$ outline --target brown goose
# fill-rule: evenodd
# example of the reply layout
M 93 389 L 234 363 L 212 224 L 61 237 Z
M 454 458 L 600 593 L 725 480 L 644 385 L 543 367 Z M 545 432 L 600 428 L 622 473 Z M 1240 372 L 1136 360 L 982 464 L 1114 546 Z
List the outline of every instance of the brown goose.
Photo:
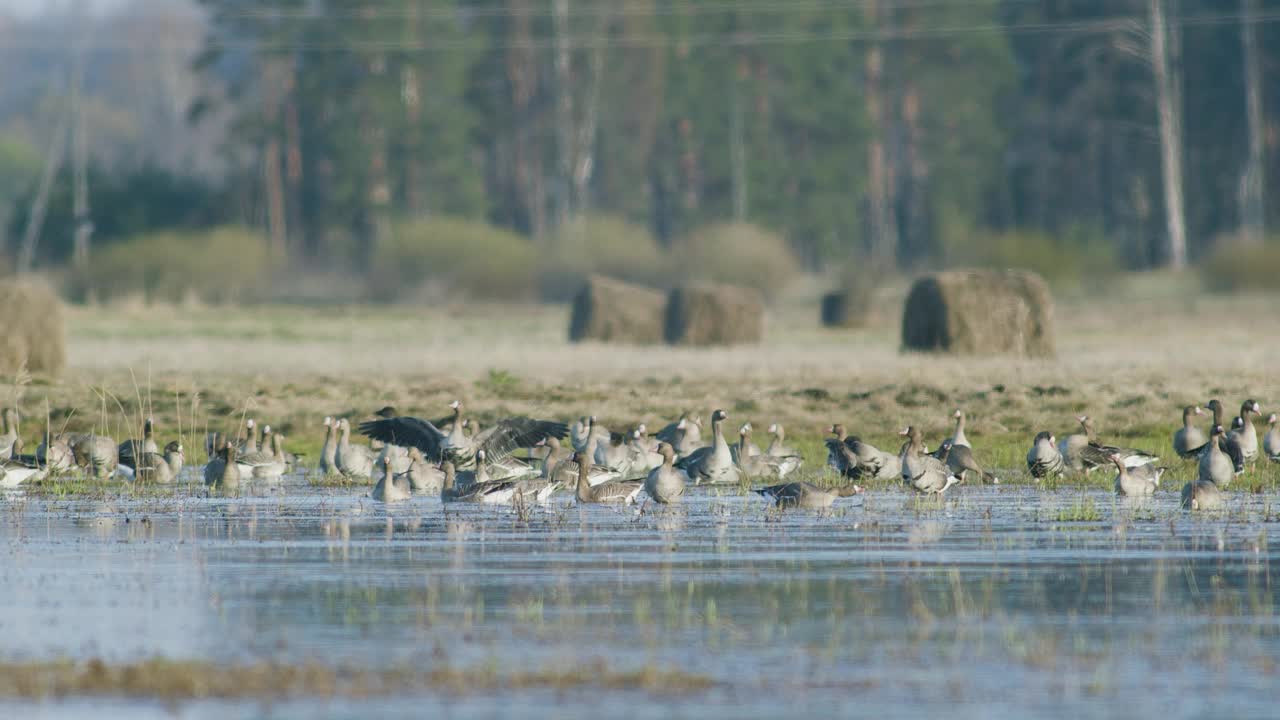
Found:
M 1235 466 L 1231 458 L 1222 448 L 1220 440 L 1224 434 L 1224 428 L 1220 425 L 1216 425 L 1212 428 L 1210 439 L 1200 456 L 1198 470 L 1198 482 L 1210 482 L 1221 488 L 1228 486 L 1236 474 Z
M 178 476 L 184 464 L 184 455 L 182 445 L 176 441 L 172 441 L 165 446 L 164 454 L 151 452 L 143 453 L 140 462 L 134 466 L 135 479 L 138 482 L 164 484 L 172 483 Z
M 953 439 L 949 438 L 944 440 L 937 450 L 932 455 L 936 458 L 944 460 L 953 473 L 963 482 L 967 479 L 967 472 L 974 472 L 987 484 L 999 484 L 999 479 L 992 473 L 983 469 L 974 458 L 970 447 L 961 445 L 955 445 Z
M 675 452 L 671 445 L 665 442 L 659 442 L 658 451 L 662 458 L 662 464 L 650 471 L 644 484 L 644 490 L 655 501 L 662 504 L 667 504 L 679 501 L 683 496 L 688 478 L 685 472 L 674 467 Z
M 735 463 L 741 465 L 743 460 L 746 458 L 759 456 L 763 454 L 760 448 L 755 443 L 750 440 L 751 427 L 750 423 L 745 423 L 739 430 L 739 441 L 730 447 L 732 457 Z
M 828 465 L 844 476 L 853 479 L 872 478 L 886 480 L 894 480 L 900 478 L 902 471 L 901 458 L 897 455 L 882 451 L 857 437 L 847 435 L 844 425 L 836 424 L 828 429 L 835 437 L 827 440 L 828 456 Z
M 1029 451 L 1026 459 L 1028 469 L 1031 475 L 1038 480 L 1046 477 L 1061 475 L 1064 469 L 1064 460 L 1056 444 L 1054 436 L 1049 431 L 1042 431 L 1036 435 L 1032 448 Z
M 829 509 L 837 498 L 853 496 L 865 492 L 863 488 L 855 484 L 851 484 L 829 490 L 820 488 L 808 482 L 791 482 L 758 489 L 754 491 L 765 497 L 773 499 L 777 507 L 820 510 Z
M 954 447 L 971 447 L 964 433 L 965 419 L 965 415 L 962 410 L 956 409 L 953 414 L 955 421 L 955 429 L 950 439 Z
M 1078 472 L 1082 471 L 1089 472 L 1111 464 L 1110 455 L 1119 455 L 1127 466 L 1131 468 L 1156 462 L 1159 458 L 1139 450 L 1106 445 L 1098 442 L 1092 420 L 1088 415 L 1081 415 L 1078 420 L 1085 434 L 1072 434 L 1059 443 L 1059 450 L 1067 466 Z
M 1280 462 L 1280 429 L 1277 428 L 1277 414 L 1273 413 L 1268 416 L 1269 429 L 1263 440 L 1263 449 L 1268 458 L 1273 462 Z
M 1238 456 L 1243 464 L 1251 464 L 1257 459 L 1259 446 L 1257 432 L 1253 422 L 1253 416 L 1260 415 L 1260 406 L 1255 400 L 1249 399 L 1242 403 L 1239 418 L 1239 428 L 1233 421 L 1233 429 L 1228 433 L 1226 440 L 1228 447 L 1233 445 L 1239 450 L 1235 452 L 1228 451 L 1234 459 Z
M 365 478 L 373 477 L 375 453 L 369 446 L 350 443 L 350 424 L 347 418 L 338 419 L 339 440 L 335 452 L 335 463 L 339 471 L 348 477 Z
M 204 474 L 206 485 L 217 489 L 232 490 L 239 488 L 241 480 L 241 476 L 237 463 L 237 446 L 233 443 L 225 443 L 221 449 L 217 451 L 216 457 L 206 465 Z
M 383 473 L 381 478 L 372 490 L 371 497 L 375 500 L 383 502 L 394 502 L 407 499 L 412 495 L 411 483 L 406 474 L 396 475 L 394 468 L 394 460 L 388 456 L 383 456 L 381 463 Z
M 909 439 L 903 454 L 901 476 L 904 483 L 918 492 L 926 494 L 943 494 L 953 485 L 960 482 L 960 478 L 951 471 L 945 461 L 925 453 L 922 433 L 918 427 L 909 426 L 900 433 Z
M 1188 459 L 1196 457 L 1207 441 L 1203 432 L 1193 424 L 1194 418 L 1203 414 L 1203 410 L 1198 406 L 1186 406 L 1183 410 L 1183 427 L 1176 431 L 1173 438 L 1173 447 L 1178 456 L 1184 459 Z
M 441 492 L 441 501 L 446 502 L 471 502 L 487 504 L 501 504 L 510 503 L 514 497 L 517 489 L 517 484 L 515 480 L 487 481 L 478 482 L 460 488 L 456 484 L 456 470 L 453 462 L 445 460 L 441 466 L 444 476 Z
M 1188 510 L 1203 511 L 1220 510 L 1225 504 L 1225 494 L 1215 483 L 1195 480 L 1186 484 L 1183 488 L 1181 496 L 1181 507 Z
M 1225 415 L 1225 409 L 1221 402 L 1215 398 L 1210 400 L 1205 406 L 1212 412 L 1213 420 L 1210 426 L 1211 430 L 1215 426 L 1232 427 L 1232 424 L 1227 421 Z M 1243 471 L 1244 463 L 1239 446 L 1232 445 L 1226 442 L 1226 435 L 1218 440 L 1222 450 L 1230 457 L 1238 473 Z M 1188 452 L 1198 458 L 1206 445 L 1189 448 Z
M 444 476 L 443 470 L 426 462 L 421 453 L 415 446 L 408 449 L 410 461 L 409 469 L 403 473 L 408 479 L 412 490 L 416 492 L 439 492 L 443 486 Z
M 81 467 L 92 477 L 99 479 L 109 478 L 115 471 L 118 466 L 118 444 L 109 437 L 94 434 L 90 433 L 81 437 L 71 445 L 72 452 L 75 464 Z
M 782 425 L 777 423 L 772 423 L 769 428 L 768 431 L 772 437 L 771 441 L 765 453 L 771 456 L 778 457 L 800 457 L 800 453 L 785 444 L 785 431 Z
M 663 457 L 659 450 L 662 441 L 653 442 L 645 433 L 645 426 L 641 423 L 631 434 L 631 439 L 628 444 L 629 454 L 629 475 L 646 475 L 663 463 Z
M 1116 494 L 1126 496 L 1151 496 L 1157 488 L 1161 476 L 1166 469 L 1148 464 L 1131 469 L 1126 466 L 1120 455 L 1113 455 L 1112 460 L 1118 471 L 1114 484 Z
M 579 504 L 614 503 L 633 503 L 643 487 L 643 482 L 639 480 L 612 480 L 592 486 L 589 481 L 589 474 L 591 466 L 591 459 L 589 454 L 584 451 L 575 454 L 574 459 L 578 466 L 578 474 L 576 488 L 576 496 Z
M 336 432 L 337 424 L 332 417 L 326 416 L 323 421 L 325 429 L 325 435 L 321 450 L 318 468 L 320 473 L 324 476 L 339 473 L 336 463 Z
M 117 452 L 120 465 L 124 466 L 136 471 L 137 465 L 136 458 L 146 453 L 159 454 L 160 449 L 153 437 L 153 419 L 149 417 L 144 420 L 143 435 L 142 440 L 130 439 L 120 443 Z
M 715 410 L 712 415 L 713 445 L 700 448 L 682 458 L 676 463 L 676 467 L 683 469 L 695 483 L 709 483 L 713 484 L 734 483 L 739 482 L 739 473 L 734 463 L 732 454 L 723 432 L 723 423 L 729 416 L 722 410 Z

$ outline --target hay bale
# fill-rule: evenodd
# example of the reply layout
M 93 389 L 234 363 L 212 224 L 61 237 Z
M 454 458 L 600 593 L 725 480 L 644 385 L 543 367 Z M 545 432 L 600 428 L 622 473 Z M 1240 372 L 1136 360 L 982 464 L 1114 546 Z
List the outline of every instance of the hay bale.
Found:
M 764 308 L 760 293 L 754 289 L 721 285 L 676 288 L 669 293 L 666 309 L 665 339 L 670 344 L 704 346 L 758 343 L 762 339 L 764 326 Z
M 592 275 L 573 301 L 568 338 L 574 342 L 589 340 L 635 344 L 657 344 L 663 341 L 663 323 L 665 298 L 662 292 L 602 276 Z
M 841 290 L 824 294 L 821 301 L 821 321 L 824 326 L 830 328 L 856 328 L 865 326 L 870 315 L 871 307 L 869 293 L 850 290 Z
M 21 280 L 0 281 L 0 337 L 5 348 L 0 354 L 0 373 L 11 375 L 25 367 L 29 372 L 50 375 L 57 374 L 63 369 L 66 360 L 65 333 L 62 304 L 58 297 L 47 285 Z
M 915 282 L 905 302 L 902 324 L 902 341 L 904 350 L 928 351 L 975 355 L 1004 354 L 1033 357 L 1049 357 L 1055 354 L 1053 331 L 1053 302 L 1048 286 L 1040 276 L 1027 270 L 986 271 L 960 270 L 925 275 Z

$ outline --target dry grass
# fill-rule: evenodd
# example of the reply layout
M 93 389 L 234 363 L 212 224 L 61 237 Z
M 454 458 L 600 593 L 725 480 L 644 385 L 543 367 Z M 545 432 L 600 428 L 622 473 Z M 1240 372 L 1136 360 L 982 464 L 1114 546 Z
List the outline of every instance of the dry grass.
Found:
M 460 397 L 482 421 L 512 412 L 567 418 L 594 411 L 609 427 L 643 421 L 654 427 L 688 409 L 725 408 L 734 420 L 783 421 L 793 442 L 818 454 L 825 428 L 835 419 L 879 445 L 896 448 L 896 430 L 907 424 L 921 425 L 932 443 L 950 429 L 950 412 L 960 406 L 968 413 L 967 433 L 987 465 L 1016 468 L 1038 429 L 1072 432 L 1076 413 L 1089 412 L 1105 440 L 1166 451 L 1182 405 L 1219 397 L 1232 408 L 1246 397 L 1256 397 L 1266 411 L 1280 403 L 1274 387 L 1274 360 L 1280 353 L 1280 339 L 1255 322 L 1274 307 L 1274 297 L 1184 297 L 1163 282 L 1150 287 L 1134 281 L 1125 296 L 1059 304 L 1057 354 L 1055 359 L 959 358 L 900 353 L 896 317 L 881 318 L 866 329 L 833 335 L 822 330 L 812 304 L 783 305 L 774 310 L 760 346 L 719 348 L 622 347 L 565 341 L 567 307 L 468 305 L 427 309 L 392 308 L 207 310 L 160 308 L 71 309 L 69 369 L 58 383 L 0 387 L 0 397 L 17 396 L 28 418 L 22 430 L 33 437 L 42 430 L 44 400 L 48 398 L 55 428 L 105 425 L 114 434 L 134 425 L 141 405 L 149 405 L 166 438 L 175 432 L 180 401 L 184 431 L 235 428 L 246 413 L 284 428 L 292 447 L 314 454 L 325 415 L 362 415 L 386 404 L 431 418 L 445 414 L 447 402 Z M 92 389 L 104 387 L 121 400 L 107 406 Z

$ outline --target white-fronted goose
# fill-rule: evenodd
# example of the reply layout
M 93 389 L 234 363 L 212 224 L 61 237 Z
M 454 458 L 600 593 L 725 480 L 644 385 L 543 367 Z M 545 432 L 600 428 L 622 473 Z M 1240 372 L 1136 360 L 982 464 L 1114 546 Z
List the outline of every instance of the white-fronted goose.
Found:
M 574 460 L 578 466 L 578 474 L 576 486 L 576 498 L 580 504 L 615 503 L 633 503 L 645 484 L 640 480 L 612 480 L 595 485 L 590 484 L 589 477 L 591 466 L 591 457 L 586 451 L 575 453 Z
M 335 455 L 335 462 L 340 472 L 348 477 L 369 478 L 373 477 L 374 463 L 374 452 L 369 446 L 350 443 L 350 424 L 347 418 L 338 419 L 339 439 Z M 385 439 L 384 442 L 393 442 Z
M 511 480 L 477 482 L 465 487 L 458 486 L 456 468 L 452 462 L 445 460 L 441 466 L 444 476 L 440 499 L 444 502 L 470 502 L 488 504 L 503 504 L 511 502 L 516 492 L 517 481 Z
M 428 463 L 416 447 L 412 447 L 408 450 L 410 461 L 409 469 L 403 474 L 408 478 L 413 491 L 430 493 L 439 492 L 443 485 L 444 473 L 439 467 Z
M 0 437 L 0 459 L 11 459 L 15 453 L 13 447 L 19 435 L 19 417 L 16 409 L 9 407 L 4 409 L 3 414 L 3 426 L 4 432 Z
M 0 458 L 0 488 L 10 489 L 30 480 L 41 480 L 47 473 L 49 469 L 40 467 L 33 456 L 21 456 L 22 440 L 16 437 L 9 447 L 9 457 Z
M 702 421 L 701 416 L 685 413 L 675 422 L 664 427 L 654 436 L 657 440 L 670 443 L 678 456 L 685 456 L 704 446 L 701 436 Z
M 257 452 L 259 449 L 256 422 L 254 418 L 248 418 L 245 422 L 245 437 L 239 444 L 237 448 L 237 454 L 242 454 L 250 452 Z
M 1173 447 L 1178 456 L 1185 459 L 1195 458 L 1208 440 L 1200 429 L 1193 424 L 1196 417 L 1203 414 L 1203 410 L 1198 406 L 1186 406 L 1183 410 L 1183 427 L 1177 430 L 1173 437 Z
M 269 426 L 264 426 L 262 449 L 257 451 L 237 454 L 236 462 L 242 478 L 273 480 L 281 477 L 286 469 L 282 450 L 279 445 L 279 438 L 273 435 Z
M 576 460 L 577 453 L 572 453 L 562 446 L 557 438 L 547 438 L 545 442 L 552 447 L 552 451 L 548 459 L 557 458 L 557 462 L 544 473 L 543 479 L 551 481 L 566 487 L 576 487 L 580 469 Z M 588 469 L 589 484 L 594 486 L 622 478 L 621 473 L 611 468 L 593 464 Z M 593 446 L 598 442 L 598 438 L 592 438 L 581 452 L 589 456 L 594 454 Z
M 1112 460 L 1117 469 L 1117 475 L 1114 481 L 1114 487 L 1117 495 L 1128 496 L 1151 496 L 1158 487 L 1160 478 L 1166 468 L 1148 464 L 1129 469 L 1119 455 L 1113 455 Z
M 144 454 L 160 454 L 160 450 L 153 436 L 153 419 L 149 417 L 144 420 L 142 440 L 130 439 L 120 443 L 117 451 L 119 464 L 136 471 L 137 467 L 137 458 Z
M 1249 399 L 1242 403 L 1239 417 L 1239 428 L 1233 421 L 1233 428 L 1228 434 L 1226 440 L 1228 446 L 1234 445 L 1238 448 L 1238 452 L 1227 451 L 1234 458 L 1238 455 L 1243 464 L 1251 464 L 1257 459 L 1259 446 L 1256 428 L 1253 423 L 1253 415 L 1260 415 L 1260 406 L 1255 400 Z
M 37 449 L 36 456 L 38 463 L 52 471 L 59 472 L 70 470 L 75 467 L 74 454 L 71 449 L 72 438 L 66 434 L 59 434 L 43 440 Z
M 460 469 L 474 463 L 476 452 L 483 449 L 491 462 L 503 459 L 516 449 L 530 447 L 548 437 L 563 438 L 569 433 L 568 426 L 560 422 L 519 417 L 507 418 L 467 438 L 464 445 L 457 445 L 451 436 L 447 436 L 429 421 L 407 416 L 384 418 L 362 423 L 359 428 L 364 435 L 392 444 L 418 447 L 426 459 L 435 463 L 448 458 Z
M 1181 509 L 1196 511 L 1209 511 L 1218 510 L 1224 507 L 1226 495 L 1219 486 L 1212 482 L 1204 480 L 1196 479 L 1184 485 L 1181 495 Z
M 969 446 L 956 445 L 951 438 L 946 438 L 932 456 L 944 460 L 953 473 L 963 482 L 967 479 L 967 473 L 974 472 L 987 484 L 999 484 L 999 479 L 992 473 L 982 468 L 977 462 Z
M 206 485 L 215 488 L 225 490 L 234 490 L 240 486 L 241 476 L 237 462 L 238 449 L 234 443 L 225 443 L 221 450 L 217 451 L 215 458 L 206 465 L 204 475 Z
M 591 442 L 595 437 L 594 416 L 580 416 L 578 420 L 571 425 L 569 435 L 570 447 L 573 452 L 580 452 L 586 450 Z
M 678 502 L 683 496 L 688 478 L 684 471 L 674 467 L 675 454 L 674 449 L 669 443 L 659 441 L 658 452 L 662 459 L 661 465 L 649 471 L 644 484 L 644 491 L 655 501 L 662 504 Z
M 1134 449 L 1105 445 L 1098 442 L 1092 419 L 1085 414 L 1077 418 L 1084 431 L 1084 435 L 1076 434 L 1070 435 L 1060 443 L 1059 449 L 1067 466 L 1074 470 L 1087 472 L 1111 465 L 1110 455 L 1119 455 L 1127 466 L 1131 468 L 1158 461 L 1159 457 Z
M 627 473 L 634 475 L 646 475 L 663 463 L 663 457 L 660 451 L 661 441 L 654 441 L 646 435 L 644 423 L 632 431 L 630 440 L 628 444 L 630 465 Z
M 750 440 L 751 426 L 749 422 L 739 428 L 739 441 L 731 446 L 731 453 L 733 460 L 741 465 L 742 460 L 747 457 L 755 457 L 763 454 L 759 446 Z
M 1277 414 L 1273 413 L 1268 416 L 1269 429 L 1263 440 L 1263 449 L 1268 458 L 1273 462 L 1280 462 L 1280 429 L 1277 428 L 1277 422 L 1278 418 Z
M 629 438 L 628 434 L 610 432 L 606 435 L 601 435 L 593 438 L 589 442 L 593 447 L 593 464 L 607 467 L 625 474 L 630 467 L 630 455 Z
M 960 478 L 952 472 L 944 461 L 925 453 L 922 433 L 918 427 L 909 426 L 900 433 L 909 439 L 903 454 L 901 476 L 904 483 L 918 492 L 925 494 L 943 494 L 953 485 L 960 482 Z
M 837 498 L 854 496 L 863 492 L 863 488 L 855 484 L 851 484 L 828 490 L 820 488 L 808 482 L 791 482 L 753 490 L 758 494 L 774 500 L 777 507 L 820 510 L 829 509 Z
M 142 454 L 137 463 L 133 466 L 135 481 L 143 483 L 168 484 L 173 482 L 181 471 L 184 460 L 182 445 L 176 441 L 172 441 L 165 446 L 164 453 L 146 452 Z
M 754 444 L 750 440 L 752 429 L 750 423 L 745 423 L 739 429 L 739 441 L 731 449 L 734 461 L 743 474 L 749 478 L 756 478 L 768 475 L 776 475 L 776 471 L 773 466 L 767 463 L 765 457 L 761 452 L 752 453 L 751 449 Z
M 1046 477 L 1061 475 L 1064 470 L 1064 460 L 1056 444 L 1054 436 L 1049 431 L 1041 431 L 1036 436 L 1032 447 L 1029 451 L 1026 459 L 1028 470 L 1032 476 L 1038 480 Z
M 1231 457 L 1222 449 L 1222 445 L 1219 441 L 1226 431 L 1221 425 L 1215 425 L 1211 431 L 1210 441 L 1201 453 L 1198 468 L 1198 480 L 1202 482 L 1212 482 L 1220 488 L 1226 488 L 1235 477 L 1236 469 Z
M 734 463 L 731 451 L 723 433 L 723 422 L 729 416 L 722 410 L 715 410 L 712 416 L 713 445 L 695 450 L 677 462 L 676 467 L 682 468 L 693 482 L 717 484 L 724 483 L 738 483 L 739 473 Z
M 412 487 L 409 479 L 405 474 L 396 475 L 393 458 L 384 455 L 380 464 L 383 471 L 382 476 L 372 490 L 371 496 L 374 500 L 384 502 L 394 502 L 407 499 L 412 495 Z
M 835 437 L 826 441 L 828 452 L 828 465 L 844 476 L 853 479 L 874 478 L 884 480 L 897 480 L 901 475 L 902 469 L 901 459 L 898 455 L 881 450 L 855 436 L 849 436 L 843 424 L 835 424 L 828 429 Z
M 337 424 L 332 417 L 326 416 L 323 421 L 325 429 L 325 436 L 320 453 L 319 466 L 319 471 L 323 476 L 339 473 L 336 463 L 336 452 L 337 442 L 335 437 Z
M 800 457 L 800 453 L 785 444 L 785 431 L 782 425 L 778 423 L 772 423 L 768 430 L 772 438 L 768 447 L 765 451 L 768 455 L 776 457 Z
M 118 465 L 118 444 L 109 437 L 91 433 L 82 437 L 71 445 L 73 455 L 75 463 L 82 468 L 92 477 L 102 479 L 110 477 L 115 471 Z
M 1217 398 L 1209 400 L 1205 405 L 1212 413 L 1213 419 L 1210 425 L 1210 432 L 1214 426 L 1221 426 L 1225 428 L 1231 428 L 1231 423 L 1225 418 L 1225 408 Z M 1224 434 L 1218 441 L 1222 450 L 1230 456 L 1234 464 L 1241 470 L 1243 469 L 1243 459 L 1240 455 L 1238 447 L 1229 447 Z M 1188 451 L 1192 456 L 1199 457 L 1205 446 L 1190 447 Z
M 955 421 L 955 429 L 953 435 L 950 439 L 952 442 L 953 447 L 957 447 L 970 448 L 971 446 L 965 435 L 964 429 L 965 423 L 965 415 L 962 410 L 956 409 L 953 414 Z

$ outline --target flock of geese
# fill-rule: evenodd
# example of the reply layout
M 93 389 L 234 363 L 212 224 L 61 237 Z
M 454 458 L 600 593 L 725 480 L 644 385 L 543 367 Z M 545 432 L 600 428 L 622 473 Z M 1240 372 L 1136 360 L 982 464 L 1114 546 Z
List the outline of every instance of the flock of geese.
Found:
M 782 507 L 828 509 L 837 499 L 865 492 L 855 481 L 871 479 L 898 481 L 918 493 L 940 495 L 972 476 L 992 485 L 1000 480 L 980 464 L 965 433 L 965 413 L 955 410 L 953 433 L 929 453 L 920 427 L 909 426 L 900 433 L 905 439 L 897 453 L 880 450 L 836 424 L 829 428 L 827 464 L 846 482 L 831 488 L 785 478 L 803 465 L 801 454 L 786 444 L 782 425 L 769 425 L 770 442 L 764 449 L 752 441 L 752 424 L 740 425 L 736 442 L 730 443 L 723 429 L 729 415 L 721 409 L 710 414 L 711 442 L 703 441 L 701 417 L 687 414 L 651 435 L 643 423 L 624 433 L 611 432 L 587 415 L 570 424 L 521 416 L 504 419 L 484 429 L 463 414 L 462 403 L 454 401 L 451 415 L 435 422 L 398 414 L 387 406 L 356 428 L 371 444 L 352 443 L 349 419 L 324 418 L 325 435 L 318 466 L 321 473 L 378 480 L 371 497 L 384 502 L 403 500 L 417 493 L 438 494 L 443 501 L 501 504 L 543 502 L 562 489 L 572 491 L 579 503 L 634 503 L 642 493 L 661 505 L 680 501 L 688 485 L 739 484 L 765 478 L 780 481 L 754 490 Z M 82 472 L 93 479 L 121 475 L 139 482 L 171 483 L 179 476 L 185 461 L 184 447 L 176 440 L 159 446 L 151 418 L 144 421 L 143 437 L 119 442 L 95 433 L 61 433 L 47 436 L 33 455 L 24 454 L 15 408 L 3 410 L 4 435 L 0 435 L 0 487 L 12 487 L 49 473 Z M 1261 411 L 1256 401 L 1246 400 L 1227 431 L 1220 401 L 1206 403 L 1214 418 L 1207 434 L 1194 423 L 1205 411 L 1196 405 L 1183 409 L 1183 425 L 1172 437 L 1177 456 L 1198 462 L 1198 476 L 1182 489 L 1182 507 L 1199 511 L 1221 507 L 1226 487 L 1262 454 L 1280 463 L 1280 434 L 1275 413 L 1268 418 L 1270 428 L 1260 443 L 1254 419 Z M 1035 479 L 1114 467 L 1117 494 L 1149 497 L 1156 492 L 1163 471 L 1155 454 L 1101 443 L 1089 416 L 1079 416 L 1080 431 L 1058 441 L 1048 430 L 1037 434 L 1025 461 Z M 214 489 L 234 491 L 249 481 L 278 479 L 298 465 L 299 458 L 285 450 L 284 435 L 249 418 L 234 438 L 211 432 L 205 438 L 204 483 Z

